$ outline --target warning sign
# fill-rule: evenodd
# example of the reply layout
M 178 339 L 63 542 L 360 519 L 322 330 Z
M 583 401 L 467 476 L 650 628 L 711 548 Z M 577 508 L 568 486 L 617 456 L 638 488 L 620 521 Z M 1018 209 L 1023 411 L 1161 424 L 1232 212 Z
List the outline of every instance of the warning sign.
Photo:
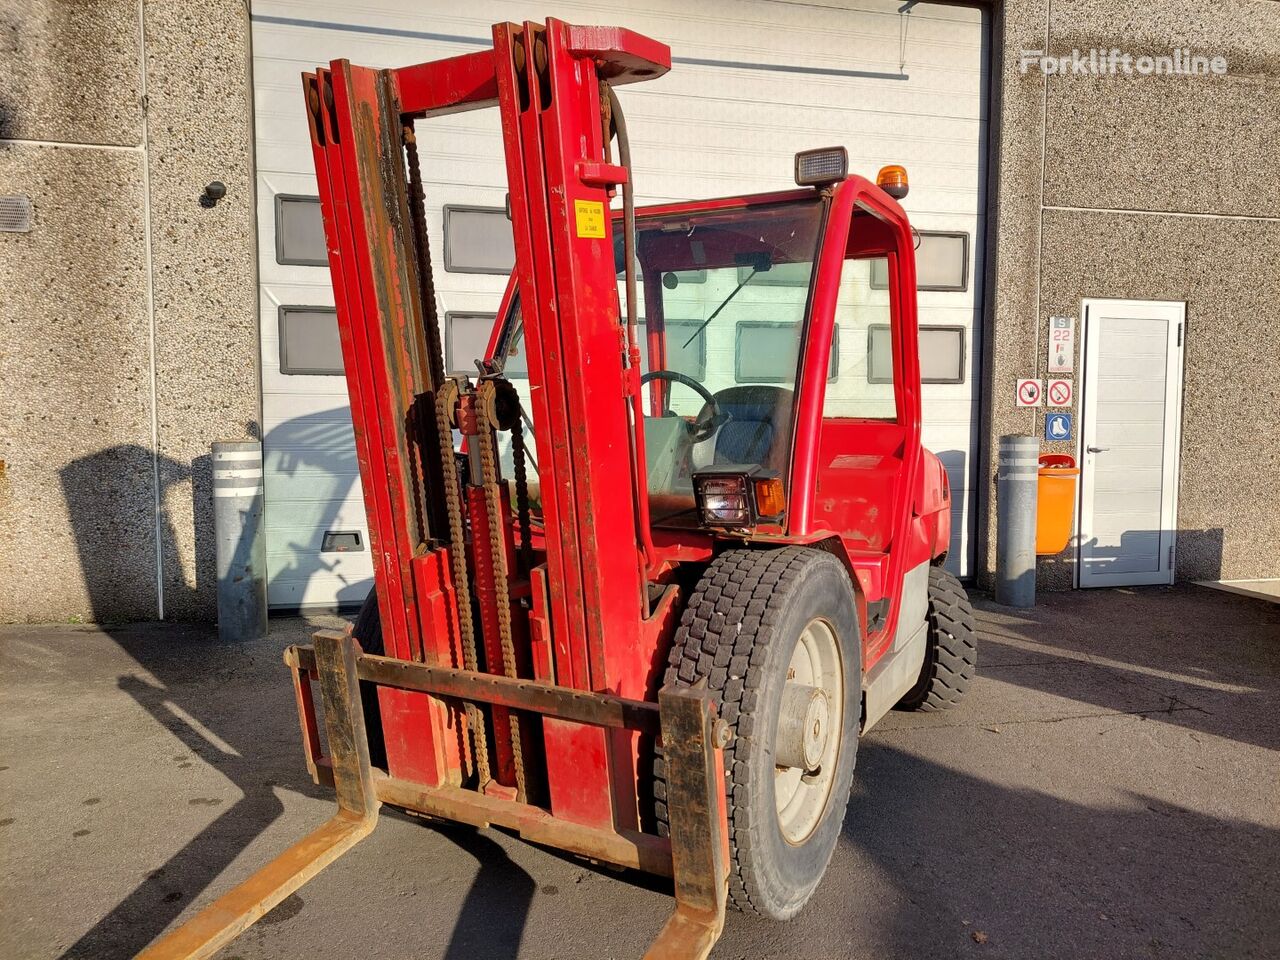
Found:
M 1073 385 L 1070 379 L 1049 379 L 1047 386 L 1046 394 L 1047 398 L 1047 406 L 1060 408 L 1072 406 L 1073 396 Z
M 574 201 L 576 235 L 581 238 L 605 238 L 605 221 L 604 206 L 603 202 L 579 199 Z
M 1016 405 L 1020 407 L 1036 407 L 1042 404 L 1043 385 L 1040 379 L 1018 379 L 1016 393 Z

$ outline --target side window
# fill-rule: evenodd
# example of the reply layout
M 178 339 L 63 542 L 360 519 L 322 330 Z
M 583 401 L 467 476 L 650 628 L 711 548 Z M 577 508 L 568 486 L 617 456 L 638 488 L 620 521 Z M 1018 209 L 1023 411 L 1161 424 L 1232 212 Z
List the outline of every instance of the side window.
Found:
M 889 274 L 887 257 L 848 260 L 844 263 L 835 314 L 835 336 L 832 355 L 833 370 L 826 389 L 823 414 L 827 418 L 854 418 L 892 421 L 896 419 L 896 406 L 893 382 L 894 361 L 890 336 L 891 310 L 888 285 L 879 282 Z
M 741 321 L 736 325 L 735 376 L 737 383 L 781 383 L 790 381 L 794 374 L 795 360 L 794 351 L 801 334 L 799 325 L 795 323 L 779 323 L 764 321 Z M 839 330 L 837 326 L 833 331 L 833 345 L 828 374 L 828 381 L 836 380 L 839 373 Z
M 966 345 L 965 340 L 966 328 L 958 325 L 920 325 L 918 332 L 921 381 L 925 384 L 960 384 L 965 382 Z M 868 344 L 869 377 L 875 383 L 891 383 L 893 375 L 892 357 L 890 351 L 891 329 L 888 324 L 871 326 Z
M 968 256 L 969 234 L 963 232 L 925 231 L 917 231 L 916 263 L 917 291 L 939 291 L 962 292 L 968 290 Z M 872 289 L 884 290 L 888 288 L 886 262 L 882 260 L 872 266 Z
M 453 273 L 489 274 L 507 276 L 514 268 L 515 257 L 512 227 L 503 207 L 494 208 L 448 204 L 443 207 L 444 227 L 444 270 Z

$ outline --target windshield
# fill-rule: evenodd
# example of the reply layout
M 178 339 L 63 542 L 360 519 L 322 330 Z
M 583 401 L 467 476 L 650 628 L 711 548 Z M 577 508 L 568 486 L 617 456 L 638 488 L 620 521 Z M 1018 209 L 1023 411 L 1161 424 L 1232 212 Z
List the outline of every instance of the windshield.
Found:
M 697 525 L 692 474 L 705 466 L 733 464 L 775 470 L 786 484 L 791 450 L 793 401 L 812 272 L 821 228 L 823 202 L 817 196 L 770 205 L 639 218 L 637 224 L 638 340 L 642 361 L 646 466 L 652 523 L 670 525 Z M 515 317 L 506 337 L 507 375 L 527 394 L 522 332 Z M 621 225 L 616 232 L 619 301 L 624 303 Z
M 822 202 L 816 197 L 801 201 L 638 222 L 637 251 L 642 294 L 640 309 L 647 471 L 653 522 L 696 523 L 691 475 L 705 466 L 734 464 L 776 471 L 786 483 L 791 449 L 793 399 L 814 258 L 820 233 Z

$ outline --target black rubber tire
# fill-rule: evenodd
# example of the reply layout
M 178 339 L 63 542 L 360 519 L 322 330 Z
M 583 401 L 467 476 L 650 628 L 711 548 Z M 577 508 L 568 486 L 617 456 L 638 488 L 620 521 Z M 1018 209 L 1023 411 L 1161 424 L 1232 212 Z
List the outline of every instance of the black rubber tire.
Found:
M 386 768 L 386 752 L 376 685 L 362 680 L 360 688 L 371 766 Z M 353 628 L 353 635 L 360 643 L 364 654 L 384 655 L 385 648 L 375 586 L 368 594 L 362 604 Z
M 840 835 L 855 765 L 861 702 L 860 632 L 851 581 L 845 567 L 832 555 L 812 548 L 792 547 L 779 549 L 726 551 L 711 563 L 689 598 L 673 643 L 664 682 L 691 685 L 703 677 L 719 700 L 720 713 L 735 734 L 725 753 L 727 801 L 731 853 L 730 902 L 740 910 L 777 920 L 789 920 L 806 904 L 824 874 Z M 791 844 L 783 837 L 777 818 L 774 791 L 774 734 L 781 695 L 794 646 L 805 626 L 818 617 L 828 621 L 838 639 L 844 665 L 846 697 L 843 712 L 842 749 L 827 806 L 813 832 L 802 844 Z M 658 832 L 665 835 L 668 821 L 664 760 L 655 750 L 654 806 Z
M 926 712 L 947 709 L 959 703 L 967 692 L 976 673 L 977 660 L 976 633 L 972 608 L 966 592 L 955 576 L 940 567 L 931 567 L 929 571 L 928 604 L 928 634 L 925 659 L 918 682 L 897 704 L 898 709 Z

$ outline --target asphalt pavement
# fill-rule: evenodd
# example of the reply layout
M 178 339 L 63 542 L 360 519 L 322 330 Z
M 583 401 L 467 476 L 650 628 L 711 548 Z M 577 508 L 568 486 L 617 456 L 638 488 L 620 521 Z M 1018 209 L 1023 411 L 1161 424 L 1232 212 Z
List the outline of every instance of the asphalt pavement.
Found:
M 779 925 L 731 912 L 715 958 L 1280 958 L 1280 605 L 1187 586 L 1047 595 L 1033 611 L 1013 612 L 980 600 L 980 679 L 961 708 L 937 714 L 892 714 L 864 740 L 840 846 L 815 899 L 794 922 Z M 125 958 L 329 817 L 333 803 L 305 774 L 293 701 L 279 651 L 333 618 L 274 620 L 268 641 L 223 645 L 201 625 L 0 626 L 0 956 L 4 958 Z M 663 881 L 603 869 L 494 831 L 433 824 L 387 812 L 372 835 L 219 954 L 224 959 L 392 960 L 639 957 L 673 904 Z

